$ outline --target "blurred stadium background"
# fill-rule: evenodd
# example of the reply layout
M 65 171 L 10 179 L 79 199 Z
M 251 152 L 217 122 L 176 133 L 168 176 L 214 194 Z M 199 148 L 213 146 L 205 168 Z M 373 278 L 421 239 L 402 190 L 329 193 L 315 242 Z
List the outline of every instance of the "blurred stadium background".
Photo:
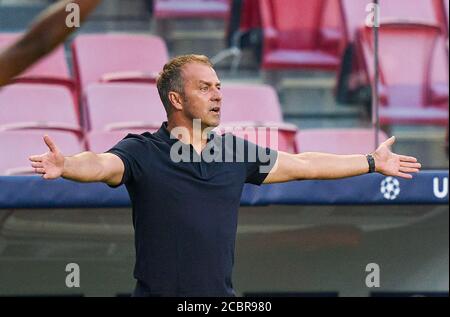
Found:
M 294 152 L 319 151 L 343 154 L 373 152 L 376 142 L 371 103 L 371 89 L 373 85 L 373 31 L 365 26 L 367 0 L 106 0 L 62 47 L 0 92 L 0 296 L 67 296 L 127 296 L 134 287 L 132 275 L 134 251 L 130 209 L 126 205 L 126 199 L 91 199 L 104 188 L 92 187 L 89 205 L 66 198 L 72 194 L 82 200 L 84 196 L 77 192 L 53 193 L 58 184 L 68 189 L 74 189 L 63 182 L 44 187 L 26 166 L 28 155 L 46 151 L 40 136 L 48 132 L 66 155 L 88 149 L 97 152 L 105 151 L 129 132 L 154 131 L 165 117 L 154 84 L 154 75 L 171 56 L 190 53 L 206 54 L 216 62 L 216 69 L 224 84 L 223 125 L 278 126 L 279 149 Z M 390 179 L 387 193 L 380 193 L 379 185 L 383 178 L 361 195 L 368 202 L 325 199 L 320 204 L 305 200 L 289 201 L 285 196 L 253 196 L 251 187 L 244 194 L 238 231 L 234 283 L 239 295 L 337 296 L 448 295 L 449 280 L 448 189 L 448 0 L 381 0 L 380 55 L 380 141 L 391 135 L 397 136 L 396 152 L 418 157 L 429 176 L 400 184 L 406 196 L 397 203 L 396 181 Z M 35 0 L 0 0 L 0 49 L 17 37 L 39 13 L 55 1 Z M 81 288 L 69 289 L 65 286 L 65 265 L 72 262 L 79 263 L 81 270 Z M 368 263 L 378 263 L 381 269 L 381 288 L 367 288 L 365 267 Z M 338 197 L 353 189 L 342 187 L 329 196 Z M 365 182 L 348 183 L 353 187 Z M 424 192 L 420 199 L 413 193 Z

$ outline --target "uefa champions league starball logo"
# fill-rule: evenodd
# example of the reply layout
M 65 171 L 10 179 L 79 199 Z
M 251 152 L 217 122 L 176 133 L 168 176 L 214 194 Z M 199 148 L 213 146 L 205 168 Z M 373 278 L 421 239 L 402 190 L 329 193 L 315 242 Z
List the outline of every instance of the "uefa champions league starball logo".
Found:
M 390 177 L 386 177 L 381 183 L 381 188 L 380 190 L 383 195 L 385 199 L 392 200 L 396 199 L 400 192 L 400 186 L 399 182 L 396 178 Z

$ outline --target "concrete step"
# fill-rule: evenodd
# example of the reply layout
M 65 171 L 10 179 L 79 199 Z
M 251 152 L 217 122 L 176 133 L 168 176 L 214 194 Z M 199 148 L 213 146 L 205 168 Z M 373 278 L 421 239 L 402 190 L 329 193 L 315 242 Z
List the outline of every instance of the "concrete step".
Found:
M 198 54 L 205 55 L 211 58 L 217 54 L 222 50 L 225 49 L 225 45 L 223 39 L 199 39 L 195 40 L 191 39 L 183 38 L 178 40 L 172 41 L 170 40 L 166 41 L 171 56 L 175 56 L 187 54 Z
M 150 13 L 146 5 L 145 1 L 134 1 L 112 0 L 102 1 L 90 17 L 97 18 L 104 18 L 106 17 L 118 19 L 118 18 L 129 17 L 139 18 L 144 16 L 148 19 L 150 19 Z
M 166 40 L 171 56 L 176 56 L 184 54 L 191 54 L 193 53 L 206 55 L 211 57 L 219 53 L 220 51 L 225 49 L 225 26 L 223 21 L 211 19 L 182 19 L 178 20 L 157 20 L 152 21 L 152 31 Z
M 316 87 L 310 86 L 312 87 L 304 88 L 304 87 L 295 89 L 285 90 L 280 94 L 280 100 L 283 106 L 283 110 L 284 112 L 293 116 L 308 116 L 319 115 L 329 117 L 336 117 L 349 116 L 351 117 L 364 115 L 367 110 L 362 105 L 348 105 L 344 106 L 336 103 L 334 94 L 332 90 L 328 88 Z
M 161 36 L 167 40 L 175 40 L 188 38 L 189 39 L 220 39 L 224 40 L 225 36 L 225 22 L 215 19 L 169 19 L 171 20 L 165 19 L 159 20 L 153 19 L 151 24 L 153 32 Z

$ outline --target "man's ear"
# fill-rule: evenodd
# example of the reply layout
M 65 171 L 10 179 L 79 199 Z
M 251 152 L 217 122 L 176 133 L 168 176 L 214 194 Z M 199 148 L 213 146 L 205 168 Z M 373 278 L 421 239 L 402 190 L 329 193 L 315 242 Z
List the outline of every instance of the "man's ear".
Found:
M 183 108 L 183 99 L 180 93 L 172 91 L 168 93 L 168 96 L 169 100 L 174 108 L 177 110 L 182 110 Z

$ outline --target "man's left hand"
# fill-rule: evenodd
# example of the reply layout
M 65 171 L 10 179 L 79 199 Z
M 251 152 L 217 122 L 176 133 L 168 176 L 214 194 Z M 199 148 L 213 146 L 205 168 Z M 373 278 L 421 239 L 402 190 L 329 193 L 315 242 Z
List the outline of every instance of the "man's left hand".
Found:
M 384 175 L 389 176 L 396 176 L 408 179 L 412 179 L 414 177 L 410 174 L 419 172 L 421 165 L 415 157 L 400 155 L 393 153 L 390 148 L 394 144 L 395 140 L 395 135 L 381 144 L 373 154 L 372 154 L 374 158 L 376 171 Z

